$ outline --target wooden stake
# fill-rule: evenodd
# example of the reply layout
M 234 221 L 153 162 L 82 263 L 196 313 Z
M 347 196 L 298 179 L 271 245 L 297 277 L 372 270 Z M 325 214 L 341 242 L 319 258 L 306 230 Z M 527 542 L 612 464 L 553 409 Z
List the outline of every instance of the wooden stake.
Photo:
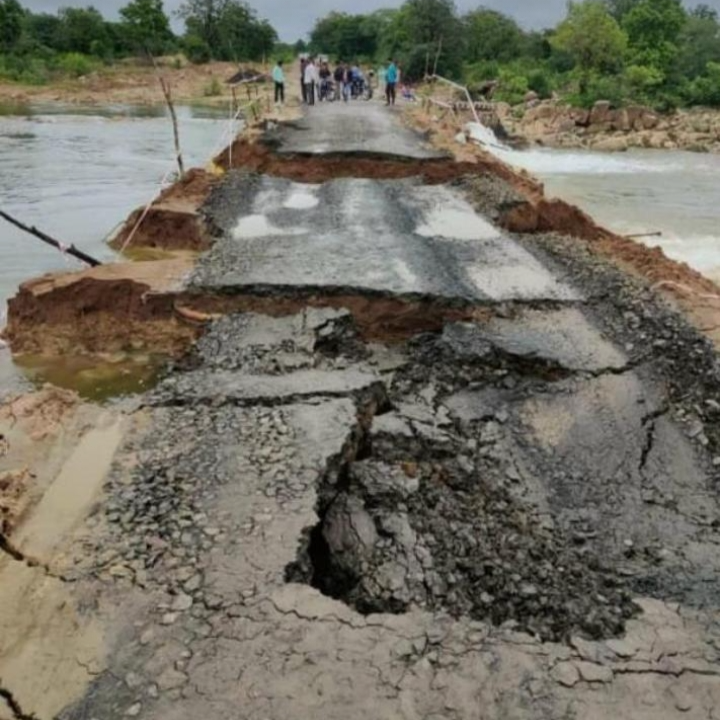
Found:
M 167 104 L 170 112 L 172 122 L 175 148 L 180 178 L 184 176 L 185 172 L 180 143 L 177 117 L 174 104 L 172 97 L 171 88 L 169 84 L 161 73 L 154 56 L 148 52 L 153 64 Z

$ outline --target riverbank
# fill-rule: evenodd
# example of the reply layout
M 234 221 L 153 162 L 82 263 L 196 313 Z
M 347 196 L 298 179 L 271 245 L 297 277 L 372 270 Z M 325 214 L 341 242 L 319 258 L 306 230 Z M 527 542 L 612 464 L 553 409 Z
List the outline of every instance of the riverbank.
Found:
M 499 102 L 494 107 L 503 130 L 522 144 L 556 148 L 581 148 L 614 152 L 637 148 L 720 153 L 720 110 L 701 108 L 678 110 L 669 114 L 661 114 L 642 106 L 614 108 L 607 102 L 599 102 L 590 110 L 569 107 L 556 101 L 531 101 L 525 105 L 513 107 Z
M 163 105 L 165 100 L 154 68 L 146 64 L 123 62 L 75 79 L 70 78 L 45 85 L 26 85 L 0 81 L 0 111 L 3 105 L 13 108 L 24 105 L 42 103 L 58 103 L 83 106 L 114 105 L 146 106 Z M 175 104 L 199 104 L 211 106 L 227 105 L 232 94 L 227 82 L 238 70 L 238 64 L 226 62 L 216 62 L 196 65 L 178 59 L 177 63 L 168 60 L 159 70 L 170 86 Z

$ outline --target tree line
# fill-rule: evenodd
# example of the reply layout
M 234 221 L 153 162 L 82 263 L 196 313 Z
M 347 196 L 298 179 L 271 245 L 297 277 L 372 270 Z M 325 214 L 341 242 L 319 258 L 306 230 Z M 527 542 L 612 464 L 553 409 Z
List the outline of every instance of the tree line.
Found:
M 508 15 L 481 6 L 461 16 L 452 0 L 407 0 L 399 9 L 382 9 L 368 14 L 331 13 L 317 21 L 310 35 L 310 51 L 328 53 L 340 59 L 382 62 L 393 56 L 402 63 L 405 77 L 419 79 L 429 70 L 464 82 L 472 87 L 498 79 L 497 98 L 518 104 L 531 90 L 544 99 L 557 92 L 576 105 L 587 106 L 602 98 L 618 104 L 643 103 L 662 109 L 693 105 L 720 106 L 720 25 L 717 12 L 703 3 L 688 11 L 679 0 L 586 0 L 569 2 L 566 16 L 556 27 L 541 31 L 526 31 Z
M 258 61 L 271 55 L 277 48 L 277 33 L 268 21 L 261 19 L 249 5 L 239 0 L 187 0 L 181 6 L 178 14 L 185 22 L 186 31 L 181 37 L 174 34 L 162 0 L 131 0 L 120 11 L 119 21 L 109 21 L 94 7 L 61 9 L 55 14 L 30 12 L 17 0 L 0 0 L 0 77 L 24 82 L 41 83 L 50 79 L 55 71 L 77 75 L 86 74 L 102 64 L 133 56 L 161 55 L 183 51 L 192 62 L 204 62 L 212 60 L 243 61 Z

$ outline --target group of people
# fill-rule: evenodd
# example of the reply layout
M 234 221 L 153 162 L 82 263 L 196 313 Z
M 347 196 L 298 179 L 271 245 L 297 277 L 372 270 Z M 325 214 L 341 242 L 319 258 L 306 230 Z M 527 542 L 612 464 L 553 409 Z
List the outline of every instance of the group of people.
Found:
M 371 98 L 375 73 L 371 70 L 366 75 L 357 63 L 352 64 L 341 62 L 332 71 L 327 61 L 316 63 L 315 57 L 301 58 L 300 74 L 303 104 L 314 105 L 317 97 L 319 101 L 341 98 L 346 101 L 364 94 Z M 396 61 L 391 60 L 386 68 L 380 72 L 381 81 L 384 85 L 386 105 L 394 105 L 397 97 L 397 88 L 400 78 L 400 70 Z M 275 87 L 275 104 L 282 104 L 285 100 L 285 78 L 282 60 L 278 62 L 273 71 L 273 79 Z

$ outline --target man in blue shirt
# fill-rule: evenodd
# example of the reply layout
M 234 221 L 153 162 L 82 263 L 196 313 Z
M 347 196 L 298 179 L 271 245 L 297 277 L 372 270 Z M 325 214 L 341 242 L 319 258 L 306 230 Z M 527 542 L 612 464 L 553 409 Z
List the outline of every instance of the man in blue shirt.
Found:
M 390 63 L 387 69 L 385 77 L 386 85 L 386 105 L 394 105 L 396 98 L 396 87 L 398 79 L 398 70 L 396 62 L 390 59 Z
M 275 104 L 284 104 L 285 98 L 284 87 L 285 81 L 283 69 L 282 70 L 283 61 L 279 60 L 273 70 L 272 75 L 275 87 Z

